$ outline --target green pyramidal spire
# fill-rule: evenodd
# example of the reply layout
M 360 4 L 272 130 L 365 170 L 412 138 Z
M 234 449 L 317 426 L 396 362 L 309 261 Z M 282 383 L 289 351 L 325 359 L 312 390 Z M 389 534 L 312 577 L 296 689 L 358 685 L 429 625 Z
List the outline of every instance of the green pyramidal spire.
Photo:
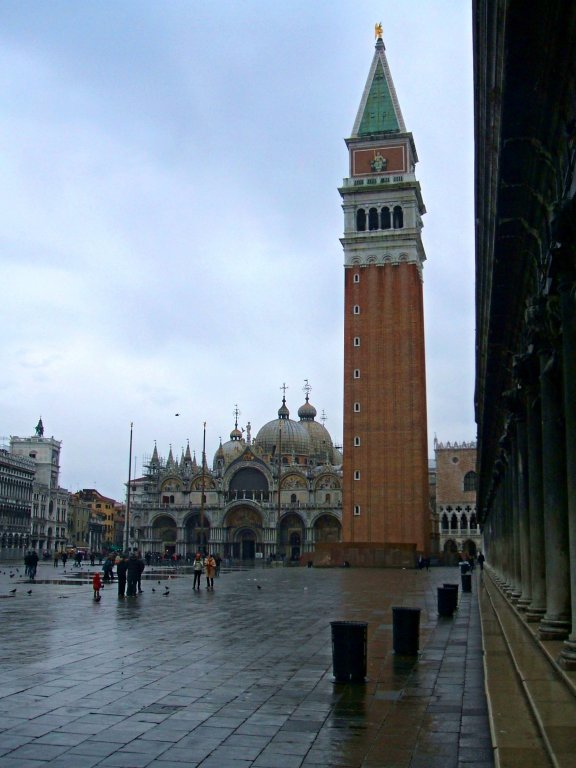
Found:
M 374 56 L 360 105 L 351 137 L 362 137 L 380 133 L 405 132 L 406 130 L 386 57 L 383 40 L 380 36 L 377 41 Z

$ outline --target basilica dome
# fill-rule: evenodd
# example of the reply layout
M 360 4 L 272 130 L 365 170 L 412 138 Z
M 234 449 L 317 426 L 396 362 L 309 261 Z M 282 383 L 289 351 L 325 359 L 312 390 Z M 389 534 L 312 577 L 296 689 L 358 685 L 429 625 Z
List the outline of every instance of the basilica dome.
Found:
M 289 411 L 284 397 L 282 405 L 278 411 L 278 418 L 265 424 L 258 432 L 254 441 L 255 445 L 263 455 L 272 456 L 281 449 L 282 455 L 292 454 L 296 456 L 308 457 L 311 452 L 311 442 L 307 429 L 300 423 L 289 419 Z
M 321 424 L 315 421 L 317 410 L 309 401 L 308 393 L 306 396 L 306 402 L 298 409 L 298 414 L 300 418 L 300 422 L 309 434 L 311 446 L 311 454 L 316 462 L 334 464 L 334 451 L 332 439 L 327 429 Z

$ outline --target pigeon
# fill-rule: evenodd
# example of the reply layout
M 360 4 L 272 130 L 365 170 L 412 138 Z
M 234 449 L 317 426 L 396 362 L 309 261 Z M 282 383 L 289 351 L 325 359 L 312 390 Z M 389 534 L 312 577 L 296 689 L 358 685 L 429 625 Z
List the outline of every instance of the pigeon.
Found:
M 155 592 L 156 591 L 155 588 L 152 588 L 152 592 Z
M 15 587 L 14 589 L 10 590 L 10 593 L 13 594 L 17 591 Z
M 157 584 L 159 584 L 160 586 L 161 582 L 160 579 L 159 581 L 158 579 Z
M 27 593 L 29 595 L 33 594 L 32 593 L 32 590 L 28 590 Z
M 256 585 L 258 590 L 260 590 L 263 588 L 259 585 Z
M 171 593 L 169 591 L 165 591 L 163 596 L 167 596 Z

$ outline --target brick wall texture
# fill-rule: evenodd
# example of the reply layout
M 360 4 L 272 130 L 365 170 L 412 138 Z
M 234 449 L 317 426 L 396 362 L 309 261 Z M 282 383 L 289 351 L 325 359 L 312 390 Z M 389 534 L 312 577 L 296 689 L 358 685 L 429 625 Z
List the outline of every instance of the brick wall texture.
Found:
M 343 542 L 415 544 L 418 551 L 427 552 L 430 538 L 428 499 L 427 426 L 424 333 L 422 283 L 416 266 L 408 263 L 347 267 L 345 272 L 344 438 Z M 360 515 L 354 515 L 354 507 L 359 507 Z M 360 345 L 355 345 L 354 338 L 359 339 Z M 360 445 L 355 445 L 355 438 L 359 438 Z

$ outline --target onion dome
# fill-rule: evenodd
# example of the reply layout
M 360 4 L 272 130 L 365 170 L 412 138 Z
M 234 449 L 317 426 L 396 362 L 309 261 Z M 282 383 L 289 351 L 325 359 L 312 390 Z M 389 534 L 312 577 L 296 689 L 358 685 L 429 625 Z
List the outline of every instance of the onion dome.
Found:
M 213 466 L 214 470 L 224 467 L 228 465 L 242 454 L 246 448 L 246 441 L 244 440 L 242 431 L 238 427 L 237 420 L 234 428 L 230 434 L 230 440 L 223 444 L 221 443 L 214 457 Z
M 300 407 L 298 411 L 298 415 L 301 421 L 310 421 L 314 420 L 317 414 L 317 410 L 313 405 L 309 403 L 309 397 L 306 393 L 306 402 Z
M 272 456 L 281 451 L 282 455 L 291 455 L 309 457 L 311 449 L 310 439 L 307 430 L 298 422 L 289 419 L 289 413 L 284 396 L 281 406 L 278 411 L 278 419 L 269 422 L 262 427 L 257 434 L 254 443 L 263 455 L 268 455 Z

